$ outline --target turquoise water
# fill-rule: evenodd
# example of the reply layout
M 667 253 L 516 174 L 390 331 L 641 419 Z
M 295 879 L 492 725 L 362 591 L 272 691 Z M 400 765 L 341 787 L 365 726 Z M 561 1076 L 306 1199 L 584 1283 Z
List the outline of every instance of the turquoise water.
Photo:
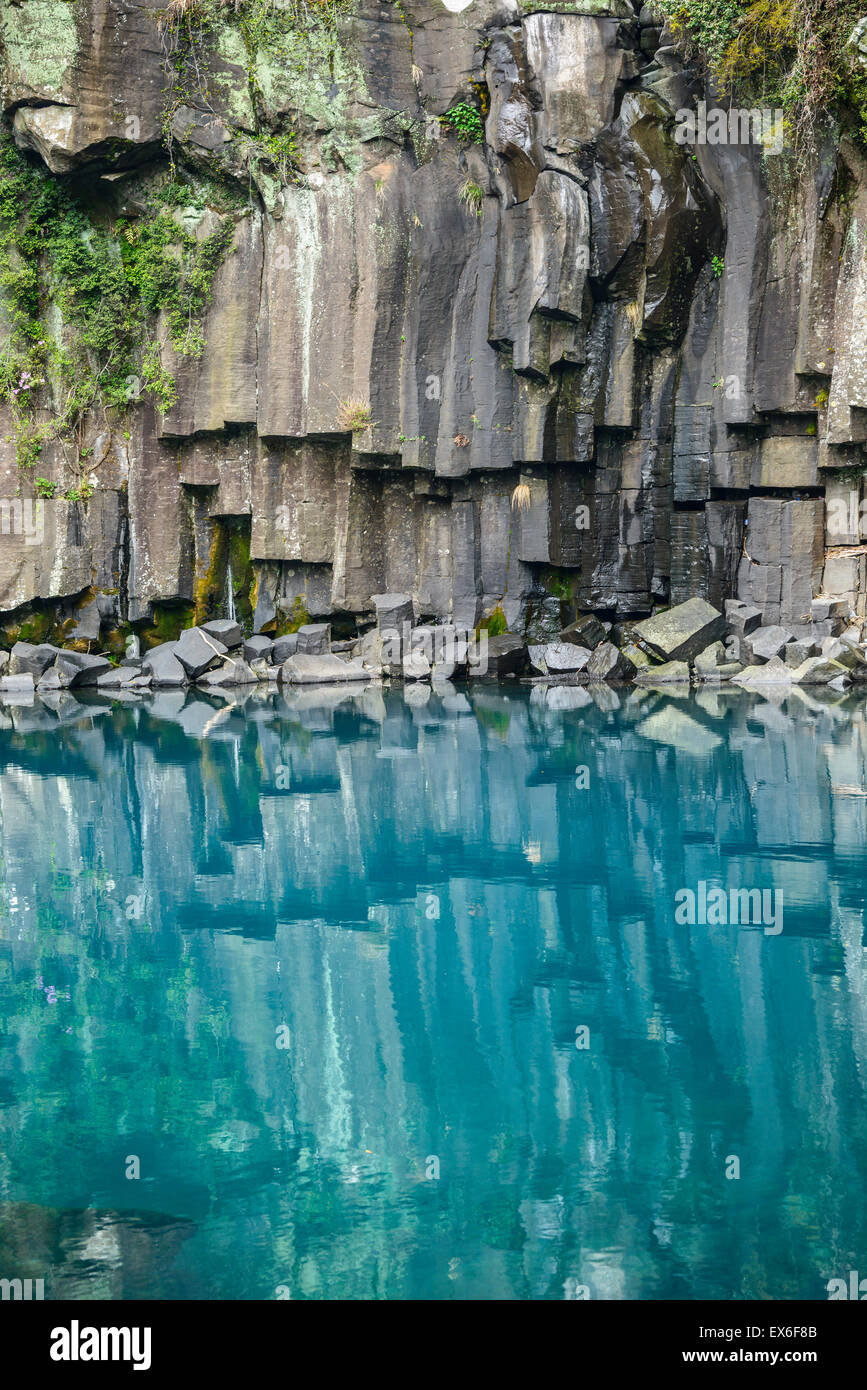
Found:
M 169 693 L 135 704 L 4 705 L 0 714 L 0 1277 L 45 1277 L 47 1297 L 563 1299 L 826 1298 L 825 1283 L 867 1265 L 867 997 L 864 930 L 867 836 L 865 696 L 768 701 L 738 692 L 699 694 L 486 688 L 480 692 L 253 695 L 234 704 Z M 675 894 L 700 884 L 783 892 L 783 926 L 676 923 Z

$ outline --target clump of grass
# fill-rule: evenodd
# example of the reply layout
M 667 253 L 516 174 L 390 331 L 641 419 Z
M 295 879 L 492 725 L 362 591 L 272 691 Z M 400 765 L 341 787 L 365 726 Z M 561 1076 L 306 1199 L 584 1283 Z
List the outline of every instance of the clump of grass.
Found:
M 511 505 L 512 509 L 519 512 L 529 510 L 531 506 L 531 491 L 529 485 L 525 483 L 519 483 L 515 488 L 512 494 L 511 501 Z
M 338 401 L 338 421 L 341 431 L 349 431 L 355 434 L 373 427 L 372 411 L 370 405 L 360 399 L 346 398 Z
M 468 177 L 461 186 L 459 193 L 459 201 L 470 211 L 481 218 L 482 212 L 482 204 L 484 193 L 480 185 Z

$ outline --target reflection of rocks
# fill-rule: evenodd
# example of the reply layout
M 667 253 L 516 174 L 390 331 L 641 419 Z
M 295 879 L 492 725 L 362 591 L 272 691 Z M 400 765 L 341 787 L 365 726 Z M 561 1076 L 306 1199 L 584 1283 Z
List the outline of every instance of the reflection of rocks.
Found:
M 0 1202 L 0 1261 L 6 1278 L 42 1278 L 47 1301 L 184 1297 L 184 1291 L 172 1268 L 183 1246 L 195 1232 L 194 1222 L 145 1211 L 122 1212 L 102 1209 L 70 1210 L 25 1203 Z
M 64 1290 L 130 1296 L 270 1297 L 281 1282 L 317 1295 L 453 1295 L 447 1260 L 398 1259 L 394 1251 L 452 1251 L 458 1226 L 467 1250 L 462 1294 L 523 1297 L 526 1268 L 537 1269 L 538 1296 L 559 1297 L 568 1274 L 604 1291 L 586 1251 L 613 1251 L 611 1283 L 629 1297 L 676 1296 L 686 1280 L 695 1295 L 815 1295 L 830 1259 L 864 1246 L 863 1208 L 846 1187 L 837 1193 L 846 1224 L 821 1195 L 823 1174 L 861 1171 L 859 1070 L 867 1067 L 862 895 L 866 742 L 862 696 L 788 686 L 774 703 L 736 688 L 505 687 L 476 682 L 466 691 L 348 686 L 256 688 L 218 697 L 161 689 L 120 710 L 94 692 L 61 692 L 78 715 L 60 726 L 52 710 L 2 705 L 0 800 L 7 888 L 0 903 L 0 950 L 14 984 L 0 1056 L 0 1127 L 4 1190 L 41 1213 L 5 1242 L 23 1275 L 62 1277 Z M 729 888 L 752 882 L 785 892 L 784 933 L 774 940 L 735 927 L 679 932 L 671 918 L 675 890 L 703 878 Z M 709 1124 L 739 1135 L 750 1210 L 762 1202 L 762 1223 L 729 1221 L 724 1269 L 718 1256 L 719 1152 L 701 1139 Z M 440 1234 L 416 1201 L 428 1153 L 442 1158 Z M 122 1160 L 142 1152 L 151 1187 L 137 1187 L 133 1214 Z M 76 1106 L 55 1108 L 47 1126 L 43 1101 L 74 1077 Z M 629 1182 L 628 1201 L 608 1190 L 613 1163 Z M 590 1057 L 574 1050 L 575 1026 L 591 1025 Z M 174 1226 L 139 1211 L 146 1192 Z M 793 1170 L 789 1157 L 803 1132 L 814 1136 Z M 35 979 L 70 997 L 49 1006 Z M 184 1217 L 195 1221 L 195 1247 L 179 1239 Z M 34 823 L 53 853 L 33 855 Z M 292 1046 L 274 1047 L 279 1025 L 287 1025 Z M 671 1230 L 664 1259 L 652 1230 Z M 360 1225 L 357 1198 L 376 1190 Z M 691 1258 L 673 1275 L 672 1249 Z

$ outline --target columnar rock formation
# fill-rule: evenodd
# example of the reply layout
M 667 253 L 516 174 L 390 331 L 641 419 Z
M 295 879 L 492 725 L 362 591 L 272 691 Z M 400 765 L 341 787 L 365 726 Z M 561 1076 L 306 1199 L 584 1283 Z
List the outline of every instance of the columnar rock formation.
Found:
M 801 165 L 754 144 L 682 145 L 675 137 L 675 113 L 703 96 L 650 12 L 623 0 L 550 6 L 478 0 L 456 15 L 435 0 L 403 5 L 351 0 L 328 21 L 281 28 L 276 47 L 244 17 L 253 6 L 205 0 L 195 22 L 166 27 L 158 0 L 23 0 L 2 12 L 3 106 L 12 138 L 85 200 L 99 226 L 134 225 L 171 160 L 181 181 L 211 177 L 234 192 L 232 240 L 212 282 L 201 356 L 178 358 L 158 325 L 163 369 L 176 379 L 176 401 L 162 411 L 135 380 L 126 412 L 92 410 L 80 424 L 72 474 L 67 442 L 48 440 L 35 470 L 16 463 L 14 407 L 3 407 L 0 608 L 13 638 L 49 611 L 56 636 L 93 642 L 132 623 L 156 641 L 191 621 L 222 615 L 228 565 L 241 613 L 258 632 L 285 624 L 292 615 L 366 617 L 377 592 L 411 592 L 419 615 L 473 625 L 500 604 L 511 628 L 523 629 L 549 594 L 615 618 L 700 595 L 717 606 L 735 594 L 761 608 L 764 623 L 803 621 L 817 592 L 846 596 L 863 618 L 867 581 L 857 520 L 867 436 L 867 163 L 851 142 L 832 143 Z M 221 220 L 204 198 L 176 215 L 201 241 Z M 48 335 L 75 332 L 48 297 L 41 308 Z M 40 387 L 39 418 L 49 421 L 61 406 L 51 381 Z M 510 497 L 523 480 L 531 505 L 513 511 Z M 474 112 L 484 119 L 484 139 L 472 139 Z M 94 461 L 84 497 L 75 480 Z

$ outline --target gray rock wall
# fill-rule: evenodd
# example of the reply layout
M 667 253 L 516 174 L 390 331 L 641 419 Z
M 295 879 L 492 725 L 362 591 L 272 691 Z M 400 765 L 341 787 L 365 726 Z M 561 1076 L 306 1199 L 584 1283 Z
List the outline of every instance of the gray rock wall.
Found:
M 411 591 L 421 614 L 475 622 L 499 603 L 516 627 L 545 592 L 551 566 L 571 573 L 580 606 L 626 617 L 699 594 L 718 605 L 735 593 L 762 608 L 765 622 L 799 621 L 819 591 L 843 594 L 865 616 L 865 567 L 859 531 L 826 525 L 826 498 L 860 502 L 867 436 L 867 180 L 863 156 L 848 142 L 822 150 L 800 174 L 757 146 L 683 146 L 674 139 L 674 112 L 702 95 L 669 47 L 647 52 L 656 39 L 625 0 L 562 13 L 478 0 L 457 16 L 433 0 L 406 7 L 352 0 L 331 35 L 298 35 L 303 62 L 248 45 L 237 8 L 210 1 L 192 26 L 196 73 L 179 94 L 179 58 L 150 1 L 131 8 L 101 0 L 23 0 L 0 19 L 3 109 L 15 141 L 72 187 L 88 189 L 117 215 L 134 216 L 148 177 L 166 167 L 166 133 L 181 178 L 199 169 L 223 180 L 239 195 L 232 243 L 214 281 L 201 358 L 177 358 L 164 340 L 163 363 L 178 385 L 175 406 L 132 405 L 120 431 L 96 413 L 83 427 L 98 459 L 91 498 L 71 501 L 65 451 L 48 444 L 38 471 L 57 485 L 30 534 L 12 517 L 0 536 L 0 608 L 7 617 L 38 603 L 108 594 L 106 621 L 148 624 L 160 604 L 212 605 L 224 586 L 225 526 L 249 536 L 249 605 L 256 627 L 271 625 L 300 598 L 310 615 L 369 613 L 374 592 Z M 16 466 L 8 428 L 0 429 L 0 474 L 6 499 L 34 500 L 34 478 Z M 292 175 L 262 157 L 262 138 L 292 126 L 301 153 Z M 481 107 L 485 141 L 466 141 L 436 119 L 459 103 Z M 370 425 L 351 433 L 341 417 L 341 402 L 361 404 Z M 519 480 L 530 487 L 530 509 L 515 512 L 509 501 Z

